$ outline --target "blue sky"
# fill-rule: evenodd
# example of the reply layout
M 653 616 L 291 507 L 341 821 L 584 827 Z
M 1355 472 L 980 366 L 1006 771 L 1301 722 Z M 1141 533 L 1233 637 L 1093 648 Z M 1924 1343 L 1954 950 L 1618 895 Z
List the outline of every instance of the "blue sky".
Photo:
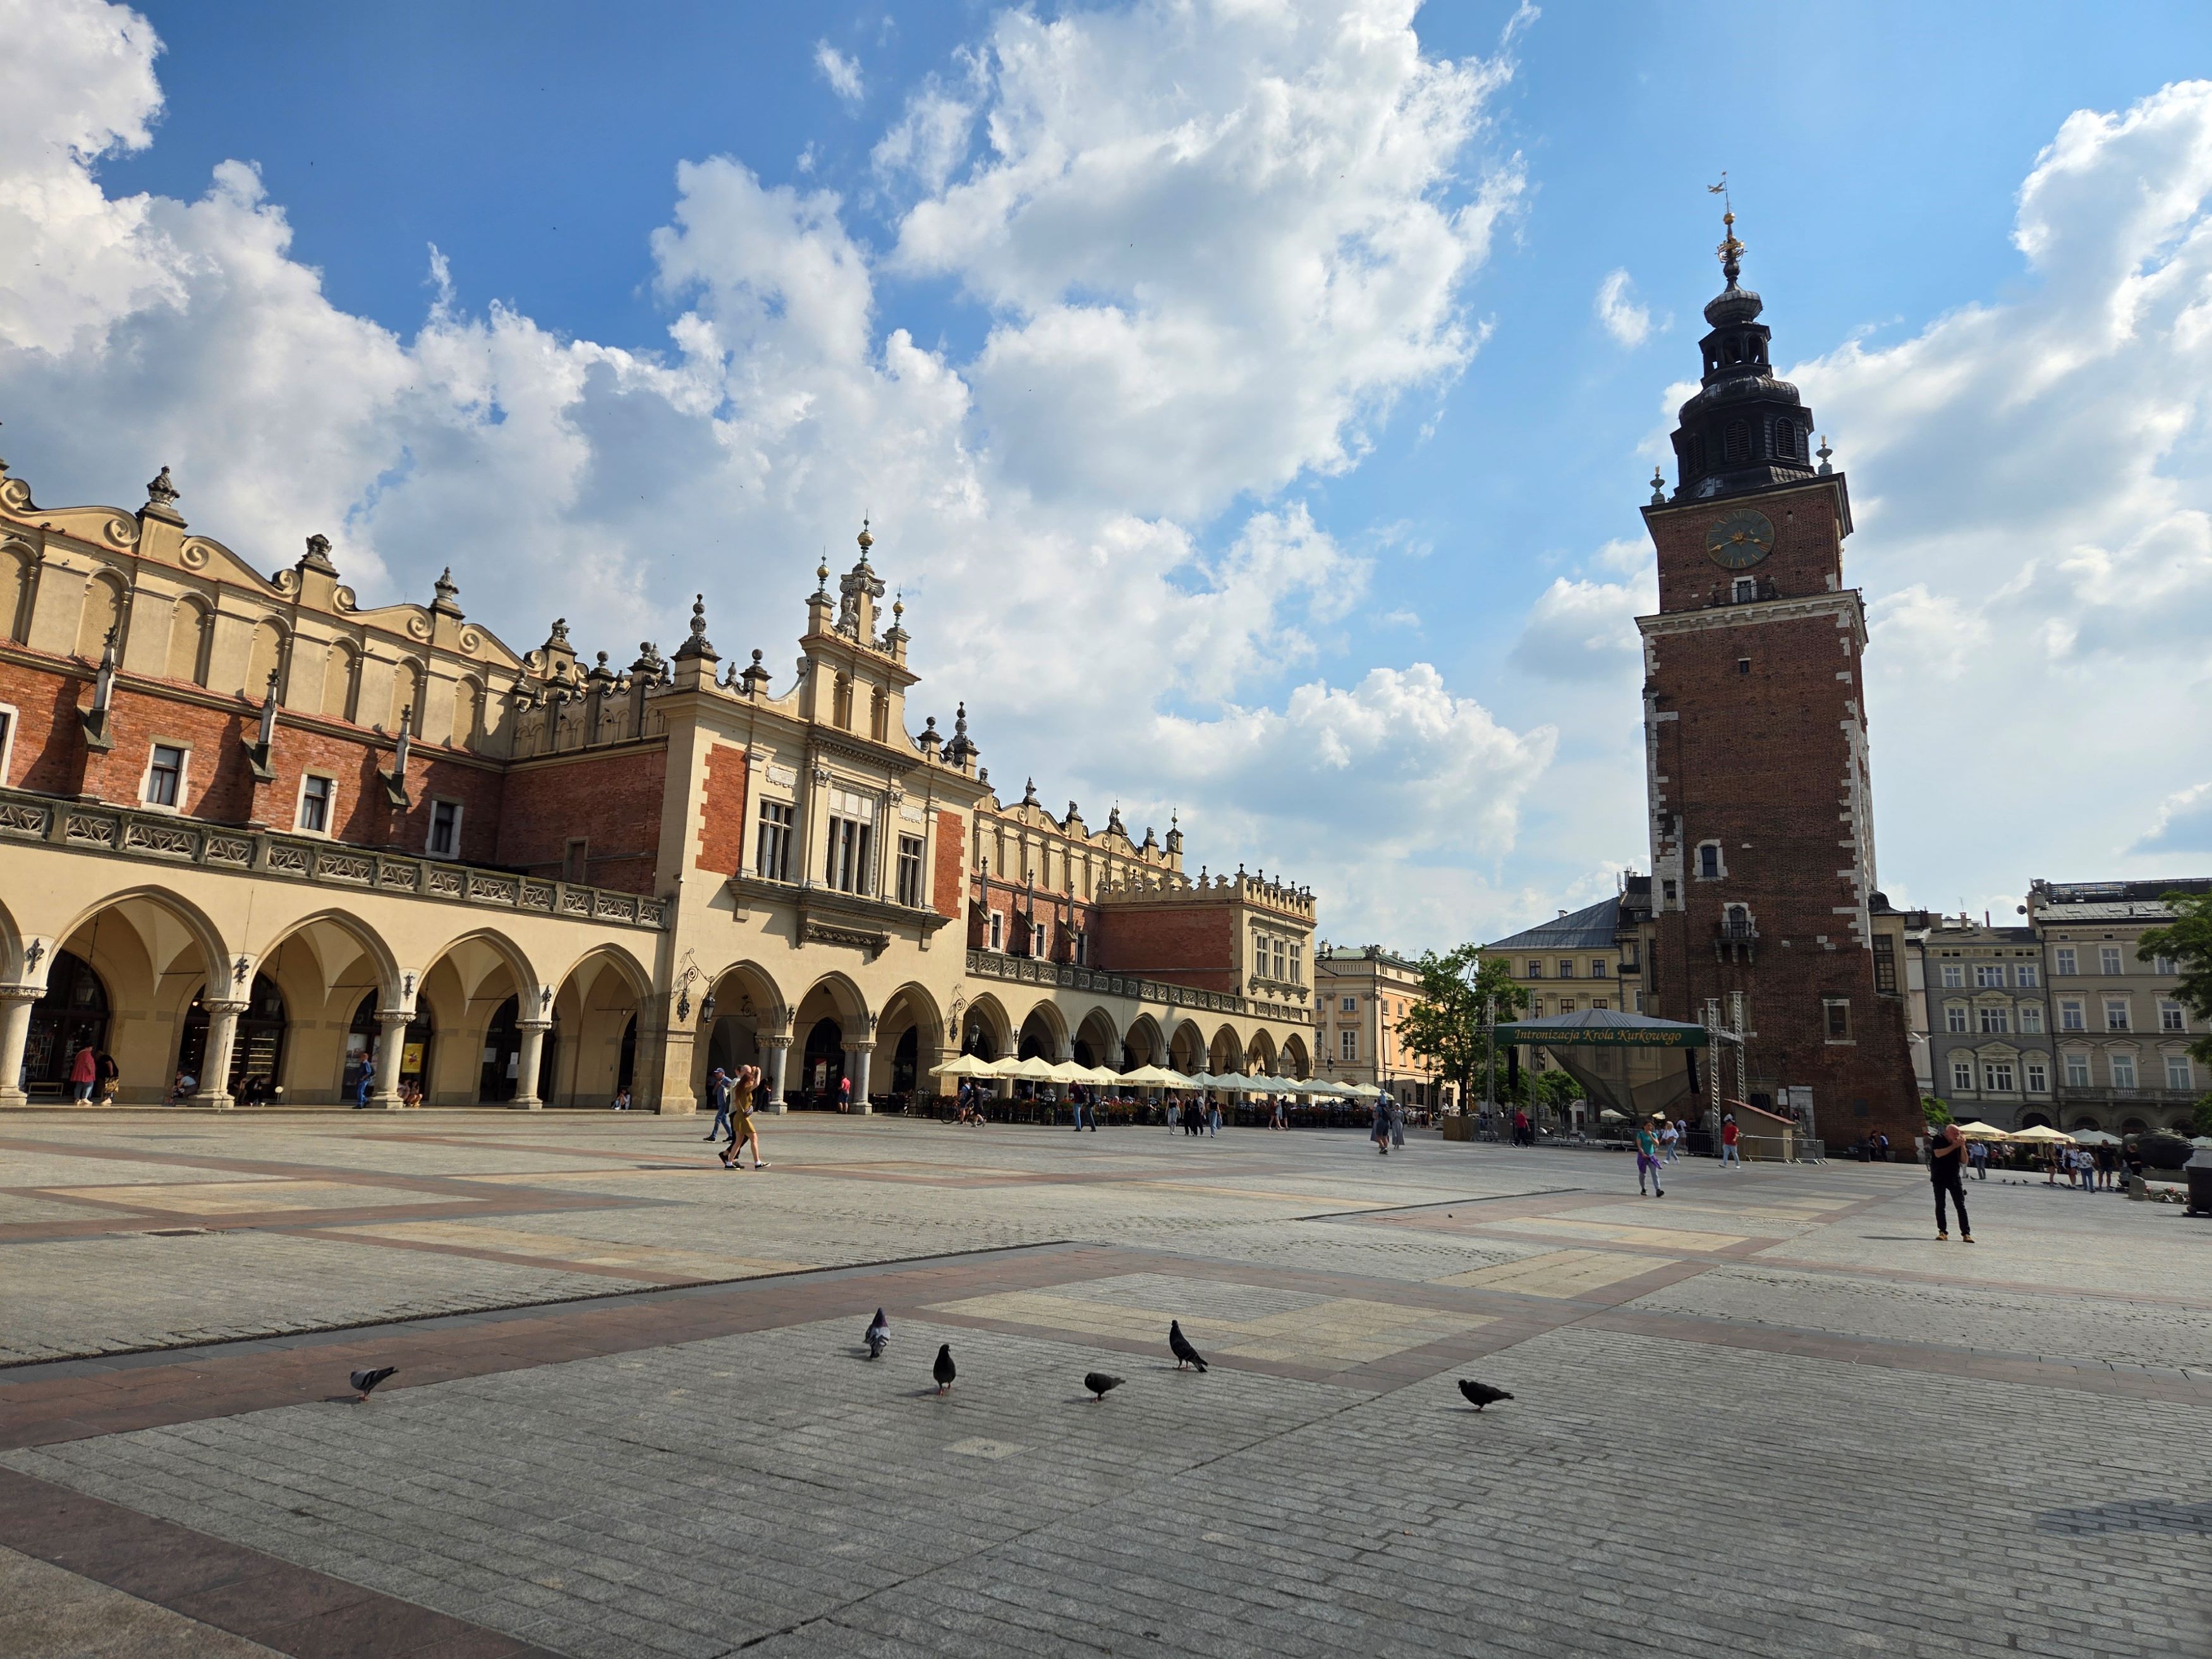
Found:
M 815 557 L 875 513 L 886 574 L 909 584 L 925 693 L 969 699 L 998 781 L 1186 819 L 1194 855 L 1280 868 L 1322 890 L 1326 932 L 1415 947 L 1500 933 L 1610 889 L 1610 871 L 1643 862 L 1632 618 L 1649 581 L 1636 512 L 1717 282 L 1715 179 L 1726 168 L 1776 340 L 1850 473 L 1861 529 L 1846 556 L 1872 606 L 1876 801 L 1884 884 L 1903 901 L 1996 908 L 2033 876 L 2180 873 L 2212 861 L 2212 749 L 2201 734 L 2208 568 L 2200 335 L 2189 313 L 2207 181 L 2207 100 L 2160 89 L 2211 69 L 2212 19 L 2199 8 L 2021 6 L 1736 8 L 1429 6 L 1197 7 L 894 7 L 142 5 L 136 15 L 81 0 L 29 32 L 34 117 L 0 129 L 0 183 L 60 179 L 88 198 L 1 257 L 0 407 L 10 464 L 48 499 L 120 499 L 161 460 L 175 465 L 196 524 L 273 567 L 319 526 L 368 599 L 414 592 L 451 562 L 472 613 L 527 647 L 556 608 L 605 620 L 605 647 L 680 631 L 681 602 L 705 586 L 720 644 L 785 655 Z M 1345 173 L 1274 197 L 1249 181 L 1341 153 Z M 2119 294 L 2134 318 L 2077 362 L 2072 346 Z M 1339 9 L 1403 52 L 1345 47 Z M 963 142 L 921 162 L 934 110 Z M 1295 115 L 1256 140 L 1283 85 Z

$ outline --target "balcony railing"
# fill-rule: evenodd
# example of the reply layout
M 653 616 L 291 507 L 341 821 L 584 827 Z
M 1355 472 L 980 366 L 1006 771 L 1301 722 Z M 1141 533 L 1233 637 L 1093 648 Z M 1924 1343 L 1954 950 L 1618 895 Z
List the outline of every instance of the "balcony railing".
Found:
M 1304 1008 L 1143 978 L 1112 974 L 1076 965 L 972 948 L 967 951 L 967 971 L 972 975 L 1085 991 L 1134 1000 L 1300 1024 L 1311 1024 L 1311 1015 Z
M 580 921 L 661 928 L 666 925 L 668 902 L 661 897 L 609 890 L 312 838 L 208 823 L 185 817 L 112 805 L 66 802 L 17 790 L 0 790 L 0 841 L 40 842 L 78 852 L 302 881 L 333 888 L 529 912 Z

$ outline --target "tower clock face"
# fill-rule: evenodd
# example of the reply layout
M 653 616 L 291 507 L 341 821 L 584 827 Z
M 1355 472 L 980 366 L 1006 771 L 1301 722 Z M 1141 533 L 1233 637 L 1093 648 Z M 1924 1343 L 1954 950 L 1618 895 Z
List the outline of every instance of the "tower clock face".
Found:
M 1707 555 L 1717 563 L 1730 570 L 1746 569 L 1764 559 L 1771 550 L 1776 534 L 1771 520 L 1756 510 L 1739 509 L 1720 519 L 1708 531 L 1706 539 Z

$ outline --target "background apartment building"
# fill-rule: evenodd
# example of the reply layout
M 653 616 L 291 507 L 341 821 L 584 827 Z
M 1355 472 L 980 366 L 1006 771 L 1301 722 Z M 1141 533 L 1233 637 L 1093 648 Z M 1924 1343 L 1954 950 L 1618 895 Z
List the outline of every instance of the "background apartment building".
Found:
M 1406 1048 L 1397 1031 L 1397 1019 L 1421 994 L 1415 963 L 1378 945 L 1334 947 L 1323 941 L 1315 953 L 1316 1044 L 1319 1076 L 1350 1085 L 1380 1085 L 1403 1103 L 1435 1109 L 1449 1103 L 1453 1092 L 1432 1066 Z

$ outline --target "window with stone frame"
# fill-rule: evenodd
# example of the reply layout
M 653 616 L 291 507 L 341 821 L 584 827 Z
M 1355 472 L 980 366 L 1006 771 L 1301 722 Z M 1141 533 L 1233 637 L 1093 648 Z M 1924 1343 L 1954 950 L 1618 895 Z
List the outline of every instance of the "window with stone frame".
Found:
M 2024 1002 L 2018 1006 L 2018 1028 L 2022 1034 L 2040 1035 L 2044 1030 L 2044 1012 L 2039 1003 Z
M 2070 946 L 2060 946 L 2054 951 L 2054 974 L 2070 976 L 2078 973 L 2076 950 Z
M 2003 1005 L 1983 1006 L 1978 1010 L 1979 1030 L 1984 1034 L 2004 1034 L 2009 1030 L 2009 1012 Z
M 1590 977 L 1594 979 L 1602 979 L 1607 977 L 1609 970 L 1607 961 L 1602 957 L 1593 957 L 1590 963 Z
M 1563 957 L 1559 963 L 1557 968 L 1557 977 L 1563 979 L 1572 979 L 1575 975 L 1575 964 L 1573 959 Z
M 2109 1031 L 2125 1031 L 2131 1029 L 2131 1012 L 2129 1001 L 2123 998 L 2106 999 L 2104 1006 L 2105 1021 L 2104 1029 Z
M 1952 1002 L 1945 1006 L 1946 1030 L 1954 1034 L 1964 1034 L 1969 1031 L 1971 1024 L 1968 1008 L 1963 1002 Z
M 2113 1052 L 2107 1055 L 2108 1067 L 2113 1086 L 2117 1089 L 2132 1090 L 2138 1086 L 2136 1055 L 2127 1052 Z
M 2179 1091 L 2191 1091 L 2194 1086 L 2191 1060 L 2188 1054 L 2168 1053 L 2165 1058 L 2167 1089 Z
M 2106 976 L 2119 976 L 2124 973 L 2122 951 L 2118 946 L 2106 945 L 2100 948 L 2100 971 Z
M 2162 999 L 2159 1006 L 2160 1030 L 2170 1032 L 2181 1032 L 2186 1030 L 2185 1014 L 2182 1005 L 2173 1000 Z
M 2008 1060 L 1985 1060 L 1983 1066 L 1984 1090 L 1994 1092 L 2014 1092 L 2015 1071 L 2013 1063 Z
M 923 902 L 923 875 L 924 839 L 921 836 L 901 835 L 898 840 L 896 893 L 898 904 L 918 908 Z
M 2091 1085 L 2091 1068 L 2089 1058 L 2086 1053 L 2069 1052 L 2063 1056 L 2063 1073 L 2066 1085 L 2073 1088 L 2087 1088 Z
M 1958 1058 L 1951 1063 L 1952 1085 L 1956 1091 L 1972 1092 L 1974 1084 L 1974 1074 L 1972 1061 Z
M 1340 1031 L 1340 1060 L 1345 1062 L 1355 1062 L 1359 1056 L 1357 1029 L 1346 1028 Z
M 1823 999 L 1824 1023 L 1826 1040 L 1832 1042 L 1849 1041 L 1851 1037 L 1850 1006 L 1845 999 Z
M 2085 1003 L 2080 999 L 2063 999 L 2059 1004 L 2059 1025 L 2061 1030 L 2079 1031 L 2086 1030 Z
M 1984 963 L 1975 964 L 1975 981 L 1977 988 L 2002 988 L 2005 983 L 2005 969 L 2002 963 Z
M 2016 984 L 2022 988 L 2037 988 L 2039 985 L 2040 975 L 2039 964 L 2032 961 L 2024 961 L 2015 964 L 2014 971 Z
M 1964 964 L 1957 962 L 1945 962 L 1940 964 L 1941 981 L 1942 988 L 1964 988 Z
M 2031 1093 L 2042 1094 L 2049 1092 L 2049 1079 L 2047 1065 L 2040 1060 L 2031 1059 L 2025 1062 L 2024 1068 L 2026 1090 Z
M 1698 876 L 1699 879 L 1718 879 L 1723 875 L 1720 845 L 1716 842 L 1700 842 L 1697 848 L 1698 865 Z

